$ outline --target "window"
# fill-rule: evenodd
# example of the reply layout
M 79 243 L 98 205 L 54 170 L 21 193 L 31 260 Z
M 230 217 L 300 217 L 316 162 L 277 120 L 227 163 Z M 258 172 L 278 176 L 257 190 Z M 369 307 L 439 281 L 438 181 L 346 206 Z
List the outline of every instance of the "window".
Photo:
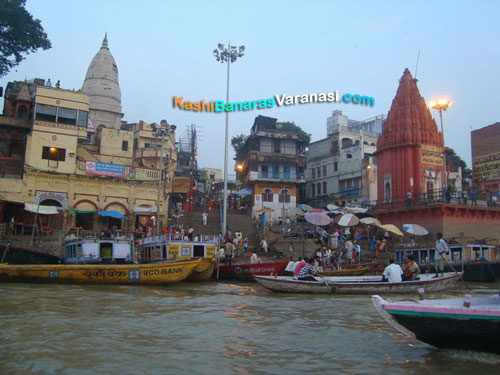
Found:
M 282 203 L 290 203 L 290 193 L 288 190 L 284 189 L 280 191 L 279 198 L 279 202 Z
M 321 176 L 321 167 L 318 167 L 317 170 L 317 177 L 320 178 Z
M 352 159 L 352 154 L 347 154 L 346 157 L 350 159 L 351 157 Z
M 262 178 L 268 178 L 269 167 L 267 165 L 263 165 L 261 166 L 262 174 Z
M 323 177 L 326 177 L 327 173 L 327 167 L 325 164 L 323 167 Z
M 76 125 L 77 114 L 77 110 L 66 108 L 60 107 L 59 106 L 58 111 L 57 123 L 67 124 L 72 125 Z
M 317 194 L 320 195 L 321 195 L 321 183 L 318 182 L 317 185 Z
M 78 113 L 78 120 L 77 125 L 80 126 L 87 127 L 88 121 L 88 112 L 79 110 Z
M 20 106 L 18 109 L 17 118 L 23 120 L 26 118 L 27 110 L 25 106 Z
M 316 173 L 315 172 L 316 170 L 313 166 L 312 171 L 312 178 L 315 179 L 316 177 Z
M 57 107 L 49 105 L 39 104 L 37 104 L 36 109 L 36 120 L 54 122 L 56 121 L 56 117 Z
M 275 139 L 274 142 L 274 153 L 279 153 L 281 152 L 280 145 L 281 141 L 279 139 Z
M 334 162 L 334 172 L 337 172 L 338 170 L 338 162 Z
M 128 151 L 128 141 L 122 141 L 122 151 Z
M 134 149 L 137 149 L 138 147 L 138 140 L 136 137 L 134 140 Z
M 310 186 L 312 186 L 312 196 L 315 196 L 315 184 L 314 183 Z
M 325 182 L 323 182 L 323 194 L 327 194 L 327 183 Z
M 262 201 L 265 202 L 273 202 L 273 191 L 270 189 L 265 189 L 262 194 Z
M 42 150 L 42 159 L 56 161 L 65 161 L 65 154 L 66 150 L 53 147 L 48 147 L 44 146 Z

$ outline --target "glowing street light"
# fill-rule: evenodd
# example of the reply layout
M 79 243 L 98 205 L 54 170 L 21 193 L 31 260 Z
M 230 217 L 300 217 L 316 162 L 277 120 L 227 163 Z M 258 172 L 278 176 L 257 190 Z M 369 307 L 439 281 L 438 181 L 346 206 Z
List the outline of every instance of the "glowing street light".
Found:
M 227 82 L 226 103 L 229 103 L 229 90 L 230 64 L 235 62 L 240 57 L 244 56 L 245 46 L 231 46 L 229 42 L 227 48 L 225 48 L 224 44 L 219 43 L 217 49 L 213 50 L 213 53 L 217 61 L 222 63 L 227 62 Z M 229 112 L 226 110 L 225 135 L 225 146 L 224 169 L 224 186 L 223 209 L 223 214 L 222 233 L 224 237 L 227 229 L 227 191 L 228 157 L 228 120 Z
M 438 109 L 440 114 L 441 130 L 443 141 L 443 164 L 444 170 L 443 168 L 444 178 L 444 190 L 446 191 L 448 186 L 447 181 L 448 177 L 447 176 L 446 159 L 445 150 L 445 142 L 443 126 L 443 111 L 445 111 L 451 106 L 452 102 L 447 99 L 443 98 L 440 99 L 436 101 L 431 101 L 429 105 L 433 109 Z

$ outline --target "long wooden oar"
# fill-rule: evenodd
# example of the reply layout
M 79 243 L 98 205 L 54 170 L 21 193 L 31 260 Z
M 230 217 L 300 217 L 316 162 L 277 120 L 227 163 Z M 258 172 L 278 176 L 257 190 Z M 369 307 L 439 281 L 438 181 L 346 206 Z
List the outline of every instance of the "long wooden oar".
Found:
M 458 273 L 454 267 L 450 264 L 446 258 L 446 257 L 443 256 L 442 258 L 453 271 L 458 275 L 460 279 L 469 290 L 473 290 L 472 289 L 465 281 L 462 277 L 462 275 Z

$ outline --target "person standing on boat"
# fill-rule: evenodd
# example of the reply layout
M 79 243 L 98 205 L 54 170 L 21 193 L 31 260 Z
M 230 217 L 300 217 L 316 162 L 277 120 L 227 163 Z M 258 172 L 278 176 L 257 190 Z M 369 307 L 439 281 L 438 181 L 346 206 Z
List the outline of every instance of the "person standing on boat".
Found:
M 207 224 L 208 214 L 207 212 L 203 212 L 202 215 L 202 221 L 204 226 L 208 225 Z
M 402 281 L 402 277 L 403 271 L 399 265 L 395 263 L 395 259 L 391 258 L 389 262 L 390 263 L 385 269 L 383 273 L 383 280 L 381 281 L 388 281 L 391 283 L 397 282 L 401 282 Z
M 345 251 L 346 263 L 348 264 L 352 264 L 352 260 L 353 256 L 354 245 L 351 239 L 350 238 L 346 241 L 345 246 Z
M 442 237 L 442 233 L 437 233 L 436 236 L 435 255 L 434 255 L 436 275 L 433 277 L 436 278 L 440 275 L 438 275 L 439 271 L 441 271 L 441 277 L 445 276 L 444 275 L 444 263 L 443 265 L 444 259 L 443 261 L 444 256 L 449 254 L 449 249 L 446 242 Z
M 194 230 L 191 224 L 188 231 L 188 236 L 190 241 L 192 241 L 193 237 Z

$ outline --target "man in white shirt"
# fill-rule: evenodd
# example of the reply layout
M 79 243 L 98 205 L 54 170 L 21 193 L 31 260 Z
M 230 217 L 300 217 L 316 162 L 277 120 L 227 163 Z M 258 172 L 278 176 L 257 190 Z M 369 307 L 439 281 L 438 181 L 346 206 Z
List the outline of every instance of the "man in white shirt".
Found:
M 293 261 L 293 257 L 290 257 L 289 263 L 287 265 L 285 269 L 285 275 L 293 275 L 294 269 L 295 271 L 294 265 L 295 267 L 295 262 Z
M 251 264 L 255 264 L 258 263 L 258 257 L 256 253 L 254 252 L 253 252 L 250 258 L 250 262 Z
M 260 246 L 265 253 L 267 253 L 268 252 L 267 243 L 265 239 L 262 239 L 261 244 L 260 242 Z
M 397 282 L 401 282 L 402 280 L 402 274 L 403 272 L 400 266 L 396 264 L 394 259 L 390 259 L 390 263 L 385 269 L 383 273 L 384 279 L 386 279 L 391 283 Z
M 439 271 L 441 271 L 441 277 L 445 276 L 444 275 L 444 267 L 443 260 L 444 256 L 448 255 L 449 253 L 449 249 L 447 245 L 445 240 L 442 237 L 442 233 L 437 233 L 436 236 L 437 242 L 436 240 L 435 251 L 436 249 L 434 256 L 436 273 L 437 274 L 433 277 L 436 278 L 440 275 L 438 275 Z
M 202 221 L 204 226 L 208 225 L 207 224 L 207 222 L 208 214 L 206 212 L 203 212 L 202 215 Z

